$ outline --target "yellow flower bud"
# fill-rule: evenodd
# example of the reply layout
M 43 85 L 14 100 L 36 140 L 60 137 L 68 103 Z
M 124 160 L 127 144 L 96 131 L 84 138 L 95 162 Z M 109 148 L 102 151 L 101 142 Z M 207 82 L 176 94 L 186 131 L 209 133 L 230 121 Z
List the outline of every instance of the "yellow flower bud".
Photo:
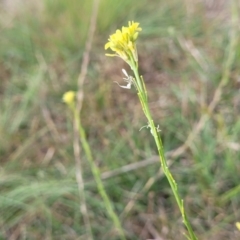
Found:
M 73 91 L 69 91 L 65 93 L 64 92 L 63 99 L 62 97 L 63 102 L 69 105 L 72 105 L 70 104 L 74 103 L 76 93 Z
M 236 226 L 239 231 L 240 231 L 240 222 L 236 222 Z

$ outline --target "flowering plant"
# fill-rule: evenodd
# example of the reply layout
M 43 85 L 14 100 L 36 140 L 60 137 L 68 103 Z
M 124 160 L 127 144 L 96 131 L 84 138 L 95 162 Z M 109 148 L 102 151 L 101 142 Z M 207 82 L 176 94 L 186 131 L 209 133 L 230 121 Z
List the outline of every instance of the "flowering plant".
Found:
M 148 121 L 147 128 L 150 128 L 150 131 L 154 138 L 158 151 L 160 159 L 160 163 L 163 170 L 167 178 L 176 201 L 181 213 L 183 221 L 188 231 L 187 238 L 193 240 L 197 240 L 190 223 L 187 217 L 184 207 L 184 203 L 179 194 L 177 184 L 172 175 L 168 167 L 166 159 L 164 154 L 164 150 L 160 134 L 159 126 L 156 127 L 151 114 L 149 107 L 147 93 L 143 77 L 139 75 L 138 64 L 138 57 L 136 45 L 136 41 L 139 33 L 142 29 L 139 27 L 139 23 L 129 21 L 128 27 L 122 27 L 122 30 L 117 30 L 114 34 L 110 35 L 108 41 L 105 45 L 105 49 L 109 48 L 116 53 L 112 54 L 105 54 L 108 56 L 116 56 L 121 57 L 124 61 L 128 63 L 134 73 L 134 77 L 128 75 L 125 69 L 122 70 L 126 77 L 128 77 L 123 79 L 127 82 L 126 86 L 119 85 L 120 87 L 130 89 L 132 84 L 135 86 L 144 113 Z

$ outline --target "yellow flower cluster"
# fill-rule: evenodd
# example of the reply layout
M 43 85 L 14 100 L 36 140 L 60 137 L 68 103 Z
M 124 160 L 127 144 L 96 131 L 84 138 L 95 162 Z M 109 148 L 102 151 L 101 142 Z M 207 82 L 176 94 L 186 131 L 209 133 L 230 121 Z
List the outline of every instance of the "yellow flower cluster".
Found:
M 121 30 L 117 30 L 114 34 L 110 35 L 108 41 L 105 45 L 105 49 L 111 48 L 110 49 L 116 53 L 114 54 L 105 54 L 108 56 L 118 56 L 122 58 L 124 60 L 129 63 L 133 60 L 137 62 L 138 59 L 136 46 L 135 43 L 138 36 L 138 32 L 142 30 L 139 26 L 139 23 L 131 21 L 129 21 L 128 26 L 129 27 L 122 27 L 122 32 Z

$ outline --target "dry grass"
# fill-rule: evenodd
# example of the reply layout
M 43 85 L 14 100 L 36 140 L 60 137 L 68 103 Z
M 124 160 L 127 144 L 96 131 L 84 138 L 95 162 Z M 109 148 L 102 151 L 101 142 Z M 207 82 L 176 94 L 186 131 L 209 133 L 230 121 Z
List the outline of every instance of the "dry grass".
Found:
M 138 46 L 140 57 L 140 68 L 145 80 L 150 95 L 151 107 L 156 122 L 160 124 L 166 149 L 174 176 L 182 187 L 180 191 L 187 203 L 192 222 L 200 239 L 238 239 L 240 235 L 235 226 L 235 222 L 240 220 L 239 201 L 240 117 L 239 77 L 240 49 L 238 44 L 233 46 L 235 56 L 228 69 L 227 84 L 223 87 L 214 107 L 209 110 L 217 89 L 225 75 L 226 63 L 229 56 L 229 46 L 233 26 L 229 17 L 230 9 L 226 6 L 223 11 L 211 12 L 215 5 L 208 3 L 208 11 L 200 2 L 196 5 L 186 0 L 183 6 L 182 1 L 172 0 L 168 2 L 155 1 L 150 5 L 144 1 L 124 2 L 117 4 L 106 0 L 102 0 L 96 32 L 90 57 L 90 62 L 84 85 L 84 99 L 82 109 L 83 124 L 97 164 L 102 173 L 106 189 L 123 223 L 129 239 L 183 239 L 180 216 L 172 198 L 166 180 L 159 170 L 159 164 L 151 158 L 157 154 L 147 129 L 138 130 L 146 124 L 134 92 L 121 90 L 113 81 L 121 81 L 121 68 L 127 68 L 119 59 L 105 58 L 103 46 L 112 30 L 133 19 L 141 23 L 143 30 Z M 0 239 L 85 239 L 86 234 L 79 211 L 79 199 L 77 186 L 75 180 L 75 166 L 73 158 L 71 120 L 65 107 L 61 102 L 62 93 L 70 89 L 77 90 L 76 78 L 79 74 L 90 17 L 91 2 L 83 4 L 76 0 L 55 2 L 48 0 L 38 15 L 24 10 L 24 15 L 8 16 L 7 12 L 1 14 L 0 27 L 1 34 L 0 45 L 0 147 L 1 164 L 0 176 Z M 93 181 L 90 169 L 83 154 L 82 157 L 83 177 L 86 182 L 86 200 L 93 234 L 101 239 L 115 239 L 112 223 L 106 215 L 103 204 Z M 199 129 L 186 147 L 176 154 L 175 150 L 184 145 L 187 138 L 195 129 Z M 205 119 L 201 127 L 196 128 L 197 124 Z M 140 163 L 146 164 L 143 168 Z M 235 30 L 239 32 L 239 26 Z

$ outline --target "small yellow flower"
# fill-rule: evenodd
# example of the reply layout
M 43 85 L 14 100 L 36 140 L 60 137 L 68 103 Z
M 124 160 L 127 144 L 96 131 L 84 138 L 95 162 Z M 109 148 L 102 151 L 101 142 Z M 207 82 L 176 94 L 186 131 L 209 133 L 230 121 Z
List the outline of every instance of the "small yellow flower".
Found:
M 64 92 L 63 99 L 62 97 L 63 102 L 69 105 L 73 104 L 74 102 L 76 93 L 73 91 L 69 91 L 65 93 Z
M 128 26 L 129 27 L 122 27 L 122 31 L 120 30 L 116 30 L 116 32 L 109 37 L 108 41 L 105 45 L 105 50 L 109 48 L 114 52 L 116 53 L 114 54 L 105 54 L 108 56 L 118 56 L 120 57 L 125 61 L 129 63 L 133 60 L 137 62 L 138 60 L 137 51 L 135 43 L 137 39 L 138 35 L 138 32 L 142 30 L 139 26 L 139 23 L 136 23 L 132 21 L 129 21 Z
M 240 231 L 240 222 L 236 222 L 236 226 L 239 231 Z

